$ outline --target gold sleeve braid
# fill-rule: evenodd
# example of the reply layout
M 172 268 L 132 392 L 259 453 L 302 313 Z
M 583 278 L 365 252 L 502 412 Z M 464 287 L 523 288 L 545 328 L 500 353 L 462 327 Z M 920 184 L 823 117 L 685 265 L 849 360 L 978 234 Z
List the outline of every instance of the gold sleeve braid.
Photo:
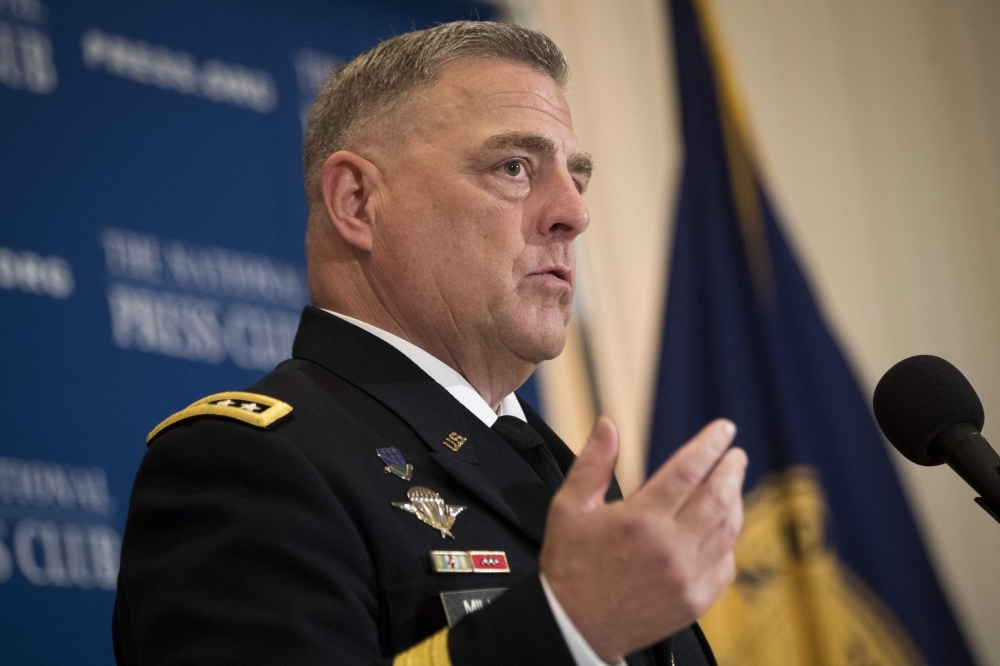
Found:
M 393 661 L 393 666 L 452 666 L 448 648 L 448 629 L 443 629 L 410 649 L 397 655 Z

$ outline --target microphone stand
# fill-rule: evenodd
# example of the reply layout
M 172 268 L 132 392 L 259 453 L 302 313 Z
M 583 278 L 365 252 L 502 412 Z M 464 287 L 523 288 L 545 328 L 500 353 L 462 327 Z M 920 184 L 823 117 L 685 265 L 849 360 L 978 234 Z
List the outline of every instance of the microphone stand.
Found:
M 967 423 L 951 425 L 935 437 L 929 451 L 941 461 L 946 463 L 981 496 L 975 498 L 975 502 L 1000 524 L 1000 458 L 976 427 Z
M 999 523 L 1000 523 L 1000 515 L 990 507 L 982 497 L 976 497 L 974 500 L 976 504 L 983 508 L 989 515 Z M 1000 473 L 1000 469 L 998 469 L 998 473 Z

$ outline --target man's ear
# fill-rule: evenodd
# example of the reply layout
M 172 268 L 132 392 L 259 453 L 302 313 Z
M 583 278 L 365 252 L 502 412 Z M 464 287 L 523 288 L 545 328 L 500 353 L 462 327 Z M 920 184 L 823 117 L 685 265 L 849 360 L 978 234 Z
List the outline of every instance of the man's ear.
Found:
M 375 165 L 354 153 L 342 150 L 334 153 L 327 158 L 322 167 L 320 183 L 324 205 L 328 218 L 338 235 L 348 244 L 360 250 L 371 252 L 373 240 L 370 200 L 376 183 L 381 181 L 380 174 Z

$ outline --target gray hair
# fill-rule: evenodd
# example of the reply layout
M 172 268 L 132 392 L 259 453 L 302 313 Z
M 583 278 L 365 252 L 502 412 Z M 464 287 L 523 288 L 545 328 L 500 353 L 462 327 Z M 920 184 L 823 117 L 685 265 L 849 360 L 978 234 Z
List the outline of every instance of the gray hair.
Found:
M 357 134 L 361 125 L 382 119 L 407 101 L 415 91 L 429 87 L 435 83 L 444 65 L 464 57 L 520 62 L 548 75 L 562 88 L 568 77 L 568 68 L 562 51 L 544 34 L 512 24 L 483 21 L 457 21 L 403 34 L 382 42 L 354 59 L 329 77 L 318 93 L 310 111 L 304 143 L 303 155 L 306 197 L 310 203 L 321 200 L 320 173 L 326 157 L 344 148 Z

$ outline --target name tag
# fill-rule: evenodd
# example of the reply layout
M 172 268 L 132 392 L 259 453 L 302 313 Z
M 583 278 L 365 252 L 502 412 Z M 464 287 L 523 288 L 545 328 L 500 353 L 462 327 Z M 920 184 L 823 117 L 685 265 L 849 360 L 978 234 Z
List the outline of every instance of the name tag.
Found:
M 482 589 L 441 592 L 440 595 L 448 623 L 450 627 L 467 615 L 483 608 L 488 605 L 495 599 L 505 592 L 507 588 L 488 588 Z

